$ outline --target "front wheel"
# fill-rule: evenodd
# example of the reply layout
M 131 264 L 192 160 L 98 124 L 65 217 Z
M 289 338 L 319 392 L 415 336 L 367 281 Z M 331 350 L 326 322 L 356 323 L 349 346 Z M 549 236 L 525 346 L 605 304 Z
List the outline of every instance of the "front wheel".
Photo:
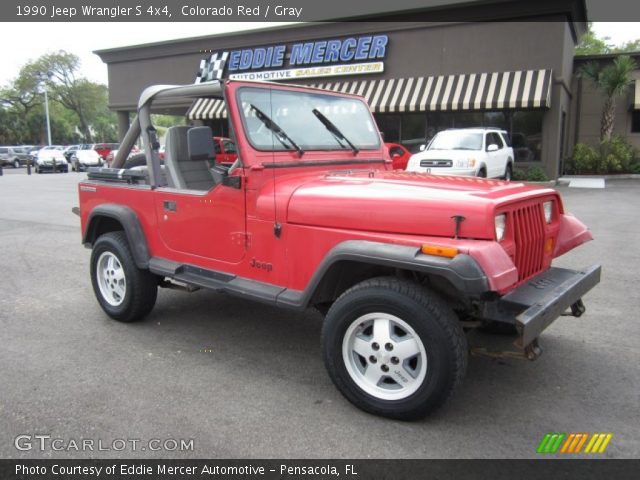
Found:
M 20 163 L 18 159 L 17 159 L 15 160 L 14 160 L 13 164 L 13 168 L 17 168 L 16 169 L 20 167 Z
M 506 181 L 511 181 L 512 179 L 513 173 L 513 169 L 511 163 L 508 163 L 505 170 L 504 179 Z
M 417 284 L 394 278 L 383 277 L 365 281 L 348 290 L 333 304 L 326 317 L 322 337 L 324 362 L 331 378 L 338 389 L 350 402 L 367 412 L 396 419 L 409 420 L 420 418 L 433 411 L 446 402 L 463 378 L 467 362 L 466 338 L 453 311 L 441 298 Z
M 141 319 L 151 311 L 156 302 L 158 281 L 157 277 L 147 270 L 137 268 L 129 247 L 126 235 L 121 231 L 102 234 L 94 244 L 91 256 L 91 276 L 94 292 L 101 307 L 113 319 L 124 322 L 130 322 Z

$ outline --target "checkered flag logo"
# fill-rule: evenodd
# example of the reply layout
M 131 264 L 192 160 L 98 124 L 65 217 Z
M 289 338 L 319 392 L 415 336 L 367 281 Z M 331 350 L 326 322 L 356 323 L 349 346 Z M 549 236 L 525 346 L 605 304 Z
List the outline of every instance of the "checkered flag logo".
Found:
M 217 52 L 212 54 L 209 58 L 202 59 L 200 63 L 200 68 L 195 81 L 196 84 L 215 80 L 222 80 L 225 66 L 228 56 L 228 52 Z

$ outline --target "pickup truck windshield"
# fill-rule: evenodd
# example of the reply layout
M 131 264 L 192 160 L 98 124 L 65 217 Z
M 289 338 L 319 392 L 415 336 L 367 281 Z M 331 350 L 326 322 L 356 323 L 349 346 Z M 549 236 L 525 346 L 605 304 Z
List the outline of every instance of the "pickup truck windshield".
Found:
M 346 146 L 335 140 L 336 136 L 320 122 L 314 110 L 322 113 L 358 149 L 376 149 L 380 147 L 379 134 L 366 104 L 358 99 L 318 93 L 246 87 L 239 90 L 239 100 L 244 128 L 251 144 L 259 150 L 285 150 L 290 149 L 277 139 L 273 131 L 266 126 L 256 113 L 256 108 L 273 120 L 303 151 L 316 150 L 344 150 Z
M 438 133 L 434 138 L 428 148 L 428 150 L 482 150 L 482 133 L 475 133 L 456 131 L 444 131 Z

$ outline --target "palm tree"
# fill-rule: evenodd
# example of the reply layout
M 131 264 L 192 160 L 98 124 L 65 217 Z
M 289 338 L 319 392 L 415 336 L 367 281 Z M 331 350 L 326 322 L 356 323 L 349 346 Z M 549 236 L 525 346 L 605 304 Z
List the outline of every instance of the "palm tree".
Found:
M 605 96 L 605 102 L 601 117 L 600 140 L 610 140 L 612 134 L 615 118 L 616 98 L 624 94 L 629 86 L 633 83 L 632 73 L 637 67 L 636 63 L 629 55 L 621 55 L 614 60 L 613 63 L 605 67 L 595 62 L 590 62 L 584 65 L 581 70 L 580 75 L 593 81 L 597 89 L 601 91 Z

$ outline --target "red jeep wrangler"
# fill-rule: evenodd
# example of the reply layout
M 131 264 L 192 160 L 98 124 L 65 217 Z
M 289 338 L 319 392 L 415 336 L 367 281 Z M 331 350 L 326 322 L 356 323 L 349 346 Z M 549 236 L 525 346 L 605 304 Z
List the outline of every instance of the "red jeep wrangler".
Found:
M 323 360 L 334 383 L 348 400 L 370 413 L 401 419 L 420 418 L 445 402 L 464 378 L 469 348 L 491 354 L 491 346 L 480 342 L 498 337 L 475 331 L 507 330 L 513 333 L 513 346 L 500 352 L 534 359 L 539 353 L 537 338 L 543 330 L 567 309 L 576 317 L 585 312 L 581 297 L 600 281 L 599 265 L 576 271 L 551 267 L 552 259 L 592 238 L 586 227 L 565 211 L 556 190 L 497 180 L 439 176 L 393 171 L 391 161 L 366 102 L 360 97 L 296 86 L 238 81 L 213 82 L 195 85 L 148 87 L 142 94 L 137 115 L 110 168 L 93 168 L 79 186 L 82 241 L 91 249 L 91 279 L 98 302 L 109 316 L 124 323 L 141 319 L 153 309 L 159 286 L 185 289 L 208 288 L 291 309 L 316 308 L 326 315 L 322 335 Z M 165 165 L 158 160 L 159 145 L 150 115 L 153 100 L 187 101 L 199 98 L 224 98 L 238 157 L 231 167 L 210 162 L 214 151 L 211 128 L 178 126 L 167 129 Z M 127 168 L 126 157 L 140 135 L 146 154 L 146 166 Z

